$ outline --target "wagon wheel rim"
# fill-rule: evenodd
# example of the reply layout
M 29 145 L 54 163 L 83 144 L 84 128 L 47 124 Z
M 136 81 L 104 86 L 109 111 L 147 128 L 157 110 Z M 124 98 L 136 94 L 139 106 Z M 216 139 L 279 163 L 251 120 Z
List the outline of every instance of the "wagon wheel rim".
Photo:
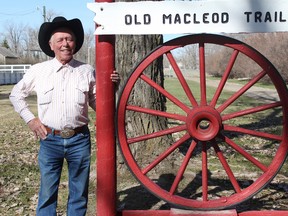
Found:
M 204 210 L 225 209 L 237 205 L 253 196 L 269 183 L 278 172 L 285 161 L 288 149 L 287 144 L 287 128 L 288 104 L 284 102 L 288 100 L 288 95 L 286 86 L 281 76 L 272 64 L 261 54 L 251 47 L 240 41 L 224 36 L 208 34 L 186 36 L 169 41 L 158 47 L 145 57 L 133 71 L 127 81 L 119 98 L 117 112 L 117 132 L 120 149 L 127 165 L 138 181 L 153 194 L 173 205 L 183 208 Z M 126 133 L 126 114 L 129 111 L 144 113 L 176 119 L 184 123 L 180 126 L 153 134 L 148 134 L 136 137 L 128 137 Z M 205 61 L 205 44 L 215 44 L 233 50 L 222 78 L 211 100 L 207 100 Z M 179 114 L 157 111 L 135 106 L 129 104 L 129 96 L 137 80 L 144 81 L 162 94 L 182 110 L 185 114 Z M 189 107 L 142 73 L 153 61 L 163 55 L 167 57 L 189 101 Z M 279 100 L 271 103 L 268 102 L 248 109 L 223 114 L 226 109 L 249 89 L 254 86 L 263 76 L 268 76 L 278 92 Z M 242 87 L 220 105 L 216 105 L 223 90 L 239 53 L 244 54 L 263 69 Z M 172 134 L 180 130 L 186 132 L 181 138 L 173 143 L 170 148 L 163 152 L 147 166 L 143 168 L 135 159 L 131 151 L 131 146 L 137 142 L 154 138 L 164 134 Z M 190 89 L 171 51 L 189 44 L 197 44 L 199 53 L 199 64 L 200 98 L 196 99 Z M 228 121 L 239 117 L 253 114 L 275 108 L 280 108 L 282 115 L 281 134 L 276 134 L 247 129 L 225 123 Z M 186 154 L 181 163 L 170 188 L 166 189 L 162 188 L 152 179 L 147 174 L 168 155 L 189 139 L 192 139 Z M 278 147 L 274 157 L 268 164 L 264 164 L 227 136 L 224 132 L 236 132 L 241 134 L 254 136 L 275 141 Z M 185 197 L 176 193 L 177 189 L 195 149 L 195 147 L 201 145 L 202 195 L 195 198 Z M 239 184 L 239 180 L 229 165 L 224 153 L 220 148 L 217 139 L 223 142 L 262 172 L 247 188 Z M 214 150 L 215 154 L 223 168 L 234 190 L 234 193 L 214 198 L 209 198 L 209 186 L 211 179 L 209 179 L 209 155 L 207 151 L 208 142 Z

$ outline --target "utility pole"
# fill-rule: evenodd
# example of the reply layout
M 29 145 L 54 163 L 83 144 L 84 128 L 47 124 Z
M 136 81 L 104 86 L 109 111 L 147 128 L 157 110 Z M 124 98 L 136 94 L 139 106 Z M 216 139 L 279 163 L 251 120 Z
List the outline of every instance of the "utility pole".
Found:
M 47 7 L 43 6 L 43 15 L 42 13 L 43 17 L 43 22 L 46 22 L 46 8 Z
M 47 18 L 46 15 L 46 8 L 47 7 L 43 6 L 41 15 L 43 16 L 43 22 L 46 22 Z M 37 6 L 37 10 L 41 10 L 40 7 Z

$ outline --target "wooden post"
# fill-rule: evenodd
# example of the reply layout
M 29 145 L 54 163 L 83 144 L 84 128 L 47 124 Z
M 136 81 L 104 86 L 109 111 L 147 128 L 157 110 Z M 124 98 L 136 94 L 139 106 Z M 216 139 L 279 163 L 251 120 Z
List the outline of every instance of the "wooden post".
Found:
M 115 102 L 114 85 L 111 80 L 110 76 L 115 67 L 115 35 L 105 35 L 103 36 L 96 36 L 96 147 L 97 163 L 96 161 L 97 173 L 97 187 L 96 191 L 97 199 L 96 203 L 97 205 L 97 216 L 112 216 L 116 215 L 116 158 L 115 133 L 114 119 L 115 109 Z M 105 2 L 102 0 L 96 0 L 96 2 Z M 107 2 L 114 2 L 109 0 Z

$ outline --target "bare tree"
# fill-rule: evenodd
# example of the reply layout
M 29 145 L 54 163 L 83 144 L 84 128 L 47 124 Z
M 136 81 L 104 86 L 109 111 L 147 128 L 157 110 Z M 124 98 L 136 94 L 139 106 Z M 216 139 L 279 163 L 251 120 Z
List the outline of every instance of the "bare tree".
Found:
M 39 32 L 38 28 L 33 28 L 29 27 L 25 30 L 25 34 L 23 34 L 23 48 L 25 52 L 24 53 L 22 58 L 22 63 L 26 63 L 33 64 L 37 62 L 41 61 L 45 59 L 43 54 L 39 46 L 38 41 L 38 32 Z
M 177 58 L 182 65 L 185 69 L 194 69 L 198 68 L 198 50 L 196 45 L 189 45 L 184 47 L 183 46 L 182 52 L 177 55 Z
M 94 34 L 92 30 L 88 30 L 84 35 L 84 42 L 81 48 L 78 53 L 77 53 L 75 57 L 78 59 L 88 63 L 95 67 L 95 60 L 94 62 L 95 56 L 95 48 L 94 50 L 95 44 L 95 38 Z
M 272 33 L 256 33 L 247 35 L 241 38 L 243 42 L 251 46 L 257 50 L 269 60 L 276 67 L 286 83 L 288 82 L 288 67 L 286 63 L 288 54 L 288 33 L 280 32 L 276 32 Z M 217 53 L 210 53 L 207 57 L 207 72 L 214 76 L 222 76 L 228 61 L 231 55 L 231 50 L 223 49 L 218 49 Z M 237 59 L 229 78 L 249 78 L 255 76 L 259 69 L 255 63 L 250 59 L 244 55 L 240 55 Z M 260 81 L 265 82 L 270 82 L 271 80 L 266 76 Z
M 27 27 L 26 25 L 21 24 L 17 24 L 10 22 L 5 26 L 6 32 L 6 37 L 9 44 L 10 49 L 17 55 L 20 56 L 22 56 L 22 48 L 23 36 Z
M 262 33 L 252 34 L 247 37 L 244 41 L 245 42 L 253 47 L 263 54 L 269 61 L 271 61 L 278 70 L 285 81 L 287 84 L 288 82 L 288 68 L 287 64 L 288 48 L 288 33 L 286 32 L 275 32 L 273 33 Z
M 48 11 L 47 9 L 47 11 L 44 18 L 46 21 L 46 22 L 50 22 L 57 16 L 59 15 L 54 11 L 49 9 Z

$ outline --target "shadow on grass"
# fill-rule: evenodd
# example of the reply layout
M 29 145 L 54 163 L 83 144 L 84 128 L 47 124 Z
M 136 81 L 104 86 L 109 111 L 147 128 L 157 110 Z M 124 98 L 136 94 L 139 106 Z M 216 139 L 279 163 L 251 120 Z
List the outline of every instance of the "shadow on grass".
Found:
M 247 200 L 240 203 L 235 203 L 235 205 L 230 207 L 230 209 L 235 209 L 239 212 L 257 210 L 288 210 L 288 201 L 287 203 L 288 195 L 286 191 L 288 187 L 288 183 L 270 183 L 263 191 L 265 192 L 259 192 L 258 195 L 251 198 L 247 198 Z M 152 194 L 146 187 L 140 185 L 135 187 L 134 187 L 121 191 L 117 193 L 118 198 L 118 211 L 125 210 L 147 210 L 151 209 L 158 210 L 168 210 L 172 208 L 181 208 L 181 206 L 177 206 L 163 201 L 157 197 Z M 202 193 L 196 192 L 202 187 L 201 180 L 202 173 L 200 171 L 191 182 L 187 186 L 181 193 L 175 194 L 182 197 L 190 199 L 194 199 L 201 197 Z M 213 182 L 212 186 L 216 186 L 211 190 L 209 190 L 209 194 L 213 194 L 216 196 L 221 197 L 220 193 L 224 190 L 234 190 L 230 180 L 226 180 L 222 179 L 214 178 L 210 176 L 209 182 Z M 158 180 L 154 180 L 162 189 L 169 191 L 172 185 L 175 178 L 175 174 L 165 174 L 160 176 Z M 238 181 L 240 186 L 247 185 L 247 179 Z M 119 200 L 120 195 L 125 198 L 123 199 Z M 276 201 L 274 197 L 278 197 L 279 201 Z M 280 199 L 281 204 L 282 205 L 278 204 Z M 250 185 L 253 181 L 249 181 Z M 277 202 L 278 205 L 275 205 L 275 202 Z

